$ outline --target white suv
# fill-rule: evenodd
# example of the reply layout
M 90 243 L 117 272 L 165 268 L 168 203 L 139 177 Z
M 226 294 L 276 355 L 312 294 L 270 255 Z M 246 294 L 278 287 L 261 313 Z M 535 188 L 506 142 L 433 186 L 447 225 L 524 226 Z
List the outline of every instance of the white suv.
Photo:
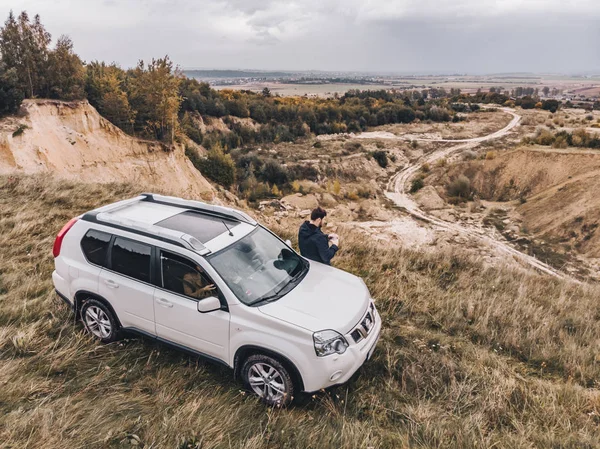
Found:
M 247 387 L 268 404 L 287 405 L 297 391 L 311 392 L 346 382 L 372 354 L 380 333 L 381 320 L 365 284 L 361 279 L 343 271 L 302 258 L 285 242 L 242 212 L 227 208 L 153 194 L 143 195 L 99 208 L 71 220 L 59 233 L 54 244 L 55 270 L 52 276 L 57 293 L 81 318 L 86 329 L 103 342 L 115 341 L 123 331 L 136 332 L 225 364 L 241 377 Z

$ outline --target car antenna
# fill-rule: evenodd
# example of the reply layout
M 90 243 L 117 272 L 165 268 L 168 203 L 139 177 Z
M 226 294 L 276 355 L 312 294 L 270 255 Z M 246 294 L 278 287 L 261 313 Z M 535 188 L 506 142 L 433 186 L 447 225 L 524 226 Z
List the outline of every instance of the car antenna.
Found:
M 229 234 L 229 236 L 234 236 L 234 235 L 231 230 L 227 225 L 225 221 L 223 220 L 221 220 L 224 225 L 226 228 Z

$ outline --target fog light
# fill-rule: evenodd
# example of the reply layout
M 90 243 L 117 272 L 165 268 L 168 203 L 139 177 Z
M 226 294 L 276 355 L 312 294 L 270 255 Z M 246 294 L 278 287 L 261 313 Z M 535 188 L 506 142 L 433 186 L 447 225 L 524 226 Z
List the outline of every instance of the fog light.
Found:
M 330 379 L 331 381 L 335 381 L 341 377 L 342 373 L 342 371 L 338 370 L 331 375 Z

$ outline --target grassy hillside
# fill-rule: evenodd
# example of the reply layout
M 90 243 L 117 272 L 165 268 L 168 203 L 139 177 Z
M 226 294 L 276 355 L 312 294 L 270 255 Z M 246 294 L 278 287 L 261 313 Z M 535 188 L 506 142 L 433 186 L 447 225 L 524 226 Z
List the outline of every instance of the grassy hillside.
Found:
M 268 409 L 243 392 L 227 370 L 145 340 L 133 339 L 102 346 L 88 337 L 53 291 L 51 246 L 56 233 L 69 218 L 101 204 L 134 195 L 142 187 L 120 184 L 97 185 L 62 182 L 40 177 L 0 177 L 0 447 L 71 448 L 82 447 L 223 448 L 338 447 L 351 448 L 446 447 L 457 448 L 494 447 L 599 447 L 600 435 L 600 324 L 600 288 L 570 284 L 508 269 L 484 269 L 480 263 L 457 254 L 428 255 L 395 250 L 345 234 L 336 265 L 364 277 L 384 317 L 383 336 L 374 357 L 350 384 L 305 398 L 288 409 Z

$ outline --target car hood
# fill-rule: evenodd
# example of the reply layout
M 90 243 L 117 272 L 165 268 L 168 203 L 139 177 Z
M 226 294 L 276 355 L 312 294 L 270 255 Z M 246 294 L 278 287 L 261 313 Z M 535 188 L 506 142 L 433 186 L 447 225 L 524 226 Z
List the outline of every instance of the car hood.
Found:
M 302 281 L 292 290 L 277 301 L 259 307 L 260 311 L 270 316 L 313 331 L 332 329 L 344 334 L 350 331 L 359 321 L 366 312 L 370 302 L 370 294 L 365 284 L 360 278 L 338 269 L 316 262 L 310 261 L 310 270 Z

